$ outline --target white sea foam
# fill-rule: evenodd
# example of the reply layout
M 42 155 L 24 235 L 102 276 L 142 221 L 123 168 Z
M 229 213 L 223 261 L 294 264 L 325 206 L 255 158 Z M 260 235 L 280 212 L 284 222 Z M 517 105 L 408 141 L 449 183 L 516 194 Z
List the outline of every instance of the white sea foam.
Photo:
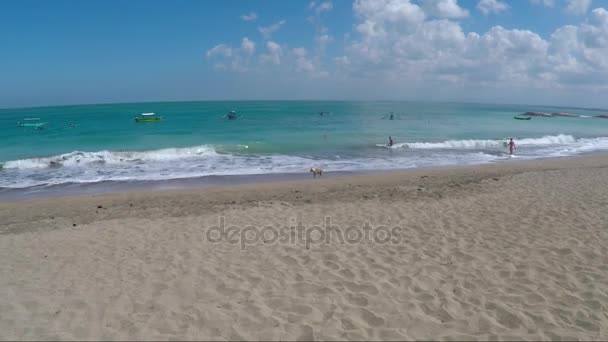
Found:
M 401 148 L 422 149 L 482 149 L 499 148 L 504 147 L 504 143 L 508 141 L 508 138 L 504 139 L 490 140 L 449 140 L 441 142 L 426 142 L 398 143 L 393 145 L 392 148 L 397 149 Z M 516 144 L 519 146 L 537 146 L 567 144 L 571 144 L 576 142 L 576 139 L 570 135 L 557 135 L 555 136 L 546 136 L 539 138 L 532 138 L 516 139 Z M 377 145 L 381 147 L 386 145 Z
M 5 162 L 4 168 L 9 169 L 14 168 L 21 169 L 78 166 L 90 164 L 118 164 L 138 162 L 161 161 L 166 161 L 190 159 L 198 159 L 217 155 L 214 148 L 206 145 L 182 148 L 173 148 L 145 151 L 108 151 L 86 152 L 76 151 L 55 156 L 39 158 L 24 159 Z
M 74 152 L 48 157 L 7 161 L 0 172 L 0 188 L 16 188 L 71 183 L 90 183 L 106 181 L 159 180 L 223 175 L 241 175 L 306 172 L 310 167 L 320 167 L 327 171 L 354 171 L 404 169 L 409 168 L 490 163 L 508 159 L 504 147 L 505 139 L 495 140 L 454 140 L 439 142 L 421 142 L 396 144 L 391 152 L 386 151 L 365 155 L 300 156 L 273 154 L 236 154 L 220 153 L 211 145 L 143 151 L 120 151 Z M 574 139 L 571 135 L 557 135 L 537 138 L 516 139 L 517 148 L 516 155 L 518 159 L 529 159 L 566 156 L 608 149 L 608 137 Z

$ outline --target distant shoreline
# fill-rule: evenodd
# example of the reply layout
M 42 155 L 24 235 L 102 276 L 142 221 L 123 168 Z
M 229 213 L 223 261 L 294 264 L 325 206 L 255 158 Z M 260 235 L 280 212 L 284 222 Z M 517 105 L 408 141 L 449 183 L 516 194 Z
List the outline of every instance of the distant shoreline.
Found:
M 326 100 L 320 99 L 240 99 L 236 100 L 228 99 L 216 99 L 214 100 L 177 100 L 155 101 L 108 102 L 90 103 L 60 104 L 25 106 L 18 106 L 0 107 L 0 111 L 21 110 L 70 107 L 116 105 L 148 105 L 166 103 L 220 103 L 225 102 L 242 103 L 249 102 L 253 103 L 258 102 L 319 102 L 338 103 L 342 102 L 365 103 L 409 103 L 432 104 L 450 104 L 473 105 L 486 105 L 509 106 L 548 108 L 554 108 L 593 111 L 603 111 L 608 112 L 608 108 L 589 107 L 591 108 L 578 106 L 566 105 L 533 104 L 481 102 L 461 101 L 434 101 L 412 100 L 384 100 L 380 99 L 372 100 L 327 99 Z

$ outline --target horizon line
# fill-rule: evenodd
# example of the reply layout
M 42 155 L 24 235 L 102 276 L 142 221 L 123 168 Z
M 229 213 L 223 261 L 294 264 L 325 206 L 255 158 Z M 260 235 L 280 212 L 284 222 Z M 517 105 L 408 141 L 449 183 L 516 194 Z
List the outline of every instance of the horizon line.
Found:
M 86 106 L 107 105 L 132 104 L 148 104 L 171 103 L 204 102 L 370 102 L 401 102 L 420 103 L 467 104 L 490 105 L 517 106 L 528 106 L 586 110 L 595 111 L 608 111 L 606 108 L 592 107 L 585 107 L 569 105 L 565 106 L 561 105 L 531 104 L 524 104 L 487 102 L 465 101 L 459 101 L 455 100 L 447 101 L 419 100 L 405 100 L 385 99 L 363 100 L 327 99 L 241 99 L 237 100 L 231 99 L 218 99 L 216 100 L 177 100 L 155 101 L 116 102 L 82 103 L 78 104 L 48 105 L 29 106 L 1 107 L 0 111 L 11 110 L 41 109 L 45 108 L 68 107 Z

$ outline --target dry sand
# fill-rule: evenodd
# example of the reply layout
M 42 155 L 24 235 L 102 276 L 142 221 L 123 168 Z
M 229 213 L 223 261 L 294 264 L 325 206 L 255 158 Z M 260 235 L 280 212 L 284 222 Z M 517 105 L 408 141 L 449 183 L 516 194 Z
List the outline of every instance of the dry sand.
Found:
M 608 156 L 595 156 L 535 162 L 403 172 L 325 180 L 242 186 L 219 189 L 130 193 L 0 202 L 0 339 L 323 339 L 608 339 Z M 349 225 L 400 226 L 391 243 L 313 244 L 308 251 L 304 243 L 280 243 L 269 240 L 247 245 L 245 250 L 225 240 L 216 244 L 206 240 L 207 229 L 216 224 L 222 215 L 228 225 L 276 226 L 282 233 L 295 217 L 305 225 L 322 224 L 326 216 L 343 229 Z

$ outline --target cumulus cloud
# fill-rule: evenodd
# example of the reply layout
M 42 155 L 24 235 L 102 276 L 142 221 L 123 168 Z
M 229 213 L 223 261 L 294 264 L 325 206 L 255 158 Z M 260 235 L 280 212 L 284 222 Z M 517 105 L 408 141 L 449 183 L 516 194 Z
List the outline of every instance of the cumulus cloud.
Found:
M 299 71 L 307 72 L 311 72 L 315 70 L 313 63 L 304 57 L 298 57 L 296 60 L 296 70 Z
M 480 0 L 477 5 L 477 9 L 483 13 L 484 15 L 493 14 L 498 14 L 509 9 L 509 5 L 507 3 L 503 2 L 500 0 Z
M 271 39 L 272 34 L 281 28 L 286 22 L 286 20 L 282 20 L 280 21 L 267 27 L 258 27 L 258 30 L 262 35 L 265 39 Z
M 571 13 L 575 15 L 582 15 L 588 12 L 592 2 L 592 0 L 567 0 L 567 5 L 566 10 L 570 13 Z
M 311 72 L 315 70 L 315 67 L 312 61 L 307 58 L 308 53 L 306 49 L 302 47 L 292 49 L 292 53 L 295 57 L 295 67 L 296 71 L 305 72 Z
M 548 7 L 554 7 L 555 5 L 555 0 L 531 0 L 531 4 L 532 3 L 536 5 L 542 5 Z
M 459 6 L 457 0 L 424 0 L 422 3 L 424 11 L 429 15 L 441 18 L 464 18 L 469 16 L 469 11 Z
M 220 56 L 229 57 L 232 55 L 232 49 L 226 45 L 224 44 L 218 44 L 213 47 L 206 52 L 206 56 L 209 58 L 216 56 Z
M 386 24 L 397 23 L 407 28 L 420 23 L 425 19 L 425 13 L 418 5 L 414 4 L 409 0 L 380 0 L 376 1 L 356 0 L 353 6 L 355 14 L 361 18 L 365 18 L 364 22 L 357 27 L 357 31 L 376 32 L 382 34 L 377 30 Z
M 241 45 L 241 49 L 246 55 L 251 56 L 255 51 L 255 43 L 247 38 L 248 37 L 244 37 L 242 40 Z
M 313 8 L 315 8 L 316 13 L 328 12 L 332 10 L 333 8 L 333 4 L 331 1 L 321 2 L 318 6 L 315 7 L 313 1 Z
M 208 59 L 214 59 L 214 68 L 223 70 L 244 71 L 248 70 L 251 58 L 255 52 L 255 43 L 246 37 L 243 37 L 240 47 L 234 48 L 225 44 L 218 44 L 207 51 L 206 55 Z
M 283 50 L 281 46 L 277 43 L 269 40 L 266 44 L 267 53 L 260 55 L 260 61 L 263 63 L 268 64 L 281 65 L 281 57 L 283 54 Z
M 257 20 L 258 16 L 256 13 L 252 12 L 251 12 L 247 14 L 243 14 L 240 16 L 241 20 L 246 21 L 253 21 Z
M 433 82 L 439 81 L 459 84 L 480 85 L 489 84 L 498 85 L 548 87 L 559 85 L 596 83 L 608 74 L 608 11 L 601 8 L 593 10 L 589 18 L 578 26 L 565 26 L 557 30 L 547 40 L 530 30 L 508 29 L 497 25 L 481 35 L 474 32 L 465 33 L 459 23 L 445 19 L 424 19 L 410 14 L 418 12 L 412 7 L 407 13 L 401 9 L 399 14 L 388 12 L 382 15 L 372 9 L 375 4 L 387 1 L 359 0 L 353 6 L 360 22 L 357 28 L 361 36 L 346 47 L 347 54 L 334 59 L 335 64 L 359 77 L 375 77 L 383 80 L 404 79 L 414 82 L 418 80 Z
M 316 38 L 318 43 L 322 47 L 326 46 L 328 44 L 333 41 L 333 37 L 327 34 L 322 34 L 324 35 L 321 35 Z
M 323 59 L 327 45 L 331 43 L 334 39 L 329 33 L 329 29 L 323 24 L 323 13 L 331 11 L 333 9 L 333 5 L 331 1 L 326 1 L 322 2 L 311 2 L 309 6 L 310 11 L 314 11 L 314 15 L 308 17 L 307 19 L 315 28 L 314 40 L 316 44 L 314 51 L 314 63 L 307 59 L 305 64 L 303 57 L 296 61 L 297 69 L 301 71 L 312 71 L 311 66 L 314 66 L 315 73 L 321 72 L 322 64 L 321 60 Z
M 292 49 L 292 52 L 295 56 L 300 57 L 305 57 L 307 54 L 307 50 L 305 48 L 301 47 L 297 48 Z
M 349 80 L 358 79 L 366 82 L 348 82 L 344 84 L 375 84 L 377 89 L 394 89 L 396 85 L 404 87 L 435 89 L 452 86 L 456 89 L 497 89 L 535 89 L 551 94 L 563 89 L 607 90 L 608 86 L 605 81 L 608 77 L 608 11 L 600 7 L 590 11 L 587 18 L 575 25 L 562 26 L 549 35 L 542 36 L 530 30 L 495 26 L 484 32 L 467 32 L 455 17 L 441 16 L 428 10 L 429 2 L 417 2 L 405 0 L 357 0 L 352 4 L 355 17 L 354 31 L 349 39 L 344 41 L 344 52 L 337 56 L 324 56 L 321 48 L 290 47 L 268 39 L 258 50 L 256 70 L 277 70 L 282 73 L 299 72 L 312 78 L 327 75 L 327 70 L 332 73 L 331 79 Z M 207 56 L 221 61 L 226 69 L 242 70 L 248 61 L 246 57 L 255 55 L 257 45 L 247 38 L 243 38 L 239 47 L 233 48 L 225 44 L 217 45 L 207 51 Z M 315 36 L 316 45 L 322 46 L 334 40 L 326 30 L 318 30 Z M 294 79 L 303 78 L 298 74 Z

